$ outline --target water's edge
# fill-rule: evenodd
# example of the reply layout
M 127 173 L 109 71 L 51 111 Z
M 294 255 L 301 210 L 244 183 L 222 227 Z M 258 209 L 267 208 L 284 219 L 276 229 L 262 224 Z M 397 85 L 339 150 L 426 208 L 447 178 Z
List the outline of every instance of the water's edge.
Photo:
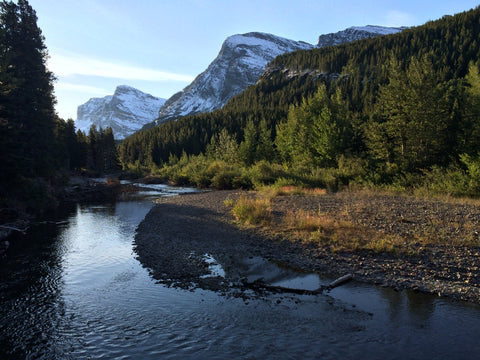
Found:
M 480 352 L 480 309 L 476 305 L 453 302 L 431 296 L 350 282 L 327 293 L 313 296 L 292 294 L 256 294 L 247 289 L 247 297 L 237 297 L 202 289 L 186 290 L 159 284 L 137 258 L 133 245 L 137 226 L 153 206 L 151 199 L 158 195 L 158 189 L 151 189 L 118 202 L 93 205 L 78 205 L 65 214 L 64 223 L 39 225 L 14 241 L 0 263 L 0 358 L 17 359 L 78 359 L 101 358 L 115 359 L 202 358 L 216 359 L 231 358 L 379 358 L 471 358 Z M 253 256 L 243 259 L 252 278 L 256 276 L 278 285 L 310 288 L 329 282 L 332 278 L 320 278 L 315 274 L 299 274 L 289 269 L 282 269 L 262 258 Z M 208 250 L 201 253 L 207 265 L 206 277 L 220 277 L 229 271 Z M 163 188 L 162 192 L 177 191 Z

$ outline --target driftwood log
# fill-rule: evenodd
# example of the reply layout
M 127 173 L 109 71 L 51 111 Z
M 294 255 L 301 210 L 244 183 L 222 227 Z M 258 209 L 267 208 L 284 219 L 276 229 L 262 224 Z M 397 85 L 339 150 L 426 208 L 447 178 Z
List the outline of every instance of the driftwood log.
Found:
M 248 288 L 258 291 L 267 291 L 279 293 L 292 293 L 304 295 L 316 295 L 321 293 L 325 291 L 328 291 L 343 284 L 347 282 L 353 278 L 353 274 L 347 274 L 338 278 L 329 284 L 324 286 L 319 287 L 318 289 L 312 290 L 289 288 L 285 287 L 266 284 L 262 279 L 251 282 L 243 282 L 243 285 Z

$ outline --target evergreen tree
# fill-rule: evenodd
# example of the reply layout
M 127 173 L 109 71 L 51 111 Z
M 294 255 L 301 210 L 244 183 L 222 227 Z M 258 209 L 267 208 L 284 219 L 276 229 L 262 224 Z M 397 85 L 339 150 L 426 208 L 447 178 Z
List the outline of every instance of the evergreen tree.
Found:
M 256 158 L 257 140 L 257 131 L 253 121 L 249 120 L 246 125 L 244 129 L 244 136 L 243 134 L 244 139 L 241 143 L 239 147 L 239 156 L 241 160 L 244 164 L 248 166 L 253 164 Z
M 268 127 L 265 119 L 262 119 L 259 125 L 257 147 L 256 148 L 256 156 L 255 160 L 258 161 L 262 160 L 271 161 L 274 159 L 275 152 L 274 148 L 274 144 L 271 137 L 271 131 Z
M 210 144 L 207 149 L 207 155 L 212 158 L 225 161 L 231 164 L 237 163 L 239 159 L 238 150 L 238 144 L 234 136 L 232 135 L 224 128 L 219 133 L 212 136 Z
M 76 169 L 87 168 L 88 148 L 88 139 L 86 134 L 82 130 L 77 130 L 76 135 L 76 142 L 77 146 L 76 150 L 72 156 L 72 168 Z
M 107 173 L 113 172 L 119 168 L 118 161 L 118 155 L 116 149 L 113 131 L 111 127 L 107 127 L 104 132 L 103 141 L 103 159 L 104 157 L 103 171 Z
M 87 162 L 86 164 L 89 169 L 93 170 L 97 170 L 98 160 L 98 151 L 99 133 L 95 125 L 92 125 L 89 130 L 87 137 Z
M 26 0 L 20 0 L 16 3 L 9 1 L 0 2 L 0 121 L 2 137 L 2 150 L 1 159 L 2 165 L 1 180 L 4 184 L 10 181 L 14 183 L 20 178 L 31 178 L 37 176 L 48 176 L 53 173 L 55 160 L 54 131 L 56 117 L 54 110 L 53 81 L 55 76 L 46 69 L 47 52 L 42 33 L 37 24 L 37 17 L 35 12 Z
M 402 71 L 401 63 L 392 57 L 389 64 L 390 79 L 388 85 L 382 86 L 376 107 L 377 125 L 368 127 L 367 138 L 370 149 L 378 159 L 395 163 L 403 170 L 410 171 L 423 167 L 428 167 L 436 163 L 445 163 L 444 155 L 450 110 L 445 97 L 444 83 L 439 83 L 440 76 L 433 69 L 433 65 L 428 56 L 424 56 L 420 61 L 416 57 L 411 59 L 406 71 Z
M 466 101 L 463 107 L 463 115 L 461 119 L 461 127 L 459 130 L 459 153 L 466 153 L 470 155 L 475 155 L 480 152 L 480 74 L 478 66 L 471 63 L 466 78 Z

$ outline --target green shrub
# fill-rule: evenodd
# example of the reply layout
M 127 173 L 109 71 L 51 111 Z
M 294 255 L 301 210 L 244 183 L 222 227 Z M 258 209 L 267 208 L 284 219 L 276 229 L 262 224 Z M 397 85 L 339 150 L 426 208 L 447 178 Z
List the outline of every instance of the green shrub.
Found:
M 261 187 L 262 185 L 266 185 L 274 183 L 279 177 L 284 177 L 285 173 L 282 166 L 278 164 L 272 164 L 265 160 L 261 160 L 251 167 L 249 170 L 251 180 L 254 187 Z
M 234 179 L 240 176 L 240 172 L 233 170 L 225 170 L 227 171 L 222 171 L 216 174 L 212 179 L 211 183 L 213 187 L 220 190 L 227 189 L 231 189 L 234 187 L 233 182 L 234 184 Z
M 467 173 L 469 177 L 469 193 L 473 195 L 480 195 L 480 152 L 476 157 L 472 157 L 466 154 L 462 154 L 460 157 L 461 162 L 465 165 L 467 169 Z
M 338 160 L 338 178 L 344 185 L 348 185 L 352 181 L 357 183 L 361 183 L 365 177 L 366 173 L 366 163 L 363 159 L 356 157 L 348 157 L 341 155 Z
M 253 183 L 249 173 L 243 168 L 242 167 L 240 174 L 234 178 L 233 177 L 232 183 L 232 187 L 236 189 L 240 189 L 239 188 L 248 190 L 253 188 Z
M 463 170 L 456 168 L 446 169 L 436 166 L 424 174 L 421 185 L 416 187 L 415 192 L 418 195 L 436 195 L 459 196 L 466 195 L 469 190 L 469 179 L 467 175 Z
M 327 189 L 328 192 L 333 192 L 338 190 L 339 185 L 339 181 L 337 177 L 337 170 L 332 168 L 324 169 L 326 168 L 314 168 L 308 176 L 308 180 L 311 186 L 313 186 Z

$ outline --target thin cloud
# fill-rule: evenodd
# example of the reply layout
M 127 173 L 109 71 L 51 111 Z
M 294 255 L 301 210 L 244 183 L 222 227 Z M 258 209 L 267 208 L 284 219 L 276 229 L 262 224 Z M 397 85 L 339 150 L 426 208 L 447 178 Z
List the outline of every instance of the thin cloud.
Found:
M 60 81 L 55 83 L 55 88 L 56 90 L 65 91 L 70 91 L 81 92 L 98 95 L 107 95 L 111 94 L 111 92 L 105 89 L 97 87 L 86 85 L 76 84 L 65 82 Z
M 59 77 L 64 77 L 77 75 L 92 76 L 132 80 L 159 81 L 167 81 L 190 82 L 194 80 L 194 76 L 165 72 L 134 66 L 122 64 L 87 57 L 67 55 L 51 55 L 48 64 L 50 70 Z

